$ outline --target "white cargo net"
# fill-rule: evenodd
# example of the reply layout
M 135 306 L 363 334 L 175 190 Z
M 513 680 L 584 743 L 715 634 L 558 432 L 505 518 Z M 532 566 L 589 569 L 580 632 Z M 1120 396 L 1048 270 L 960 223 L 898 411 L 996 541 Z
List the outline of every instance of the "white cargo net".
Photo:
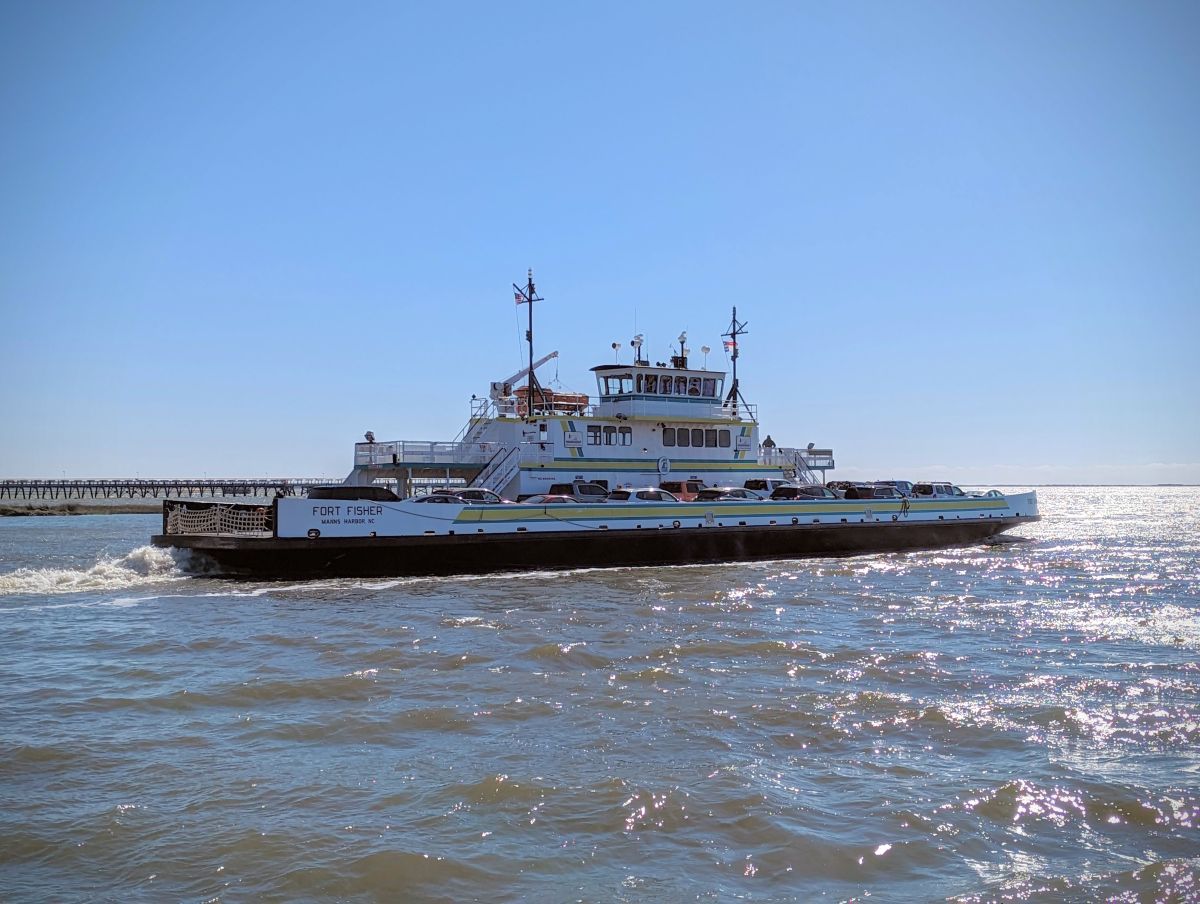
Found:
M 167 518 L 166 533 L 175 535 L 204 534 L 262 535 L 272 533 L 271 509 L 267 507 L 233 506 L 218 505 L 201 508 L 188 508 L 183 505 L 169 507 Z

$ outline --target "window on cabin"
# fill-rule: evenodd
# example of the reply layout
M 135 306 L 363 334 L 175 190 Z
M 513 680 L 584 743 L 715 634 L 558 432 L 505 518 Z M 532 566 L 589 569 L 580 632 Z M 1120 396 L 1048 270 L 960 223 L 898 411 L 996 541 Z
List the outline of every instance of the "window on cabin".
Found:
M 604 441 L 604 445 L 609 446 L 617 444 L 616 443 L 617 428 L 613 426 L 603 426 Z
M 635 385 L 637 393 L 642 393 L 643 389 L 643 375 L 639 373 L 635 377 Z
M 632 393 L 634 384 L 632 375 L 625 375 L 621 376 L 610 376 L 604 378 L 605 392 L 606 395 L 613 395 L 628 394 Z
M 678 428 L 676 432 L 677 445 L 680 447 L 688 447 L 691 445 L 690 440 L 690 432 L 688 428 Z
M 683 376 L 676 376 L 674 379 L 674 391 L 676 395 L 685 395 L 687 391 L 687 378 Z
M 672 395 L 672 378 L 668 375 L 663 375 L 661 382 L 661 392 L 665 395 Z
M 698 397 L 700 395 L 701 385 L 701 377 L 690 377 L 688 380 L 688 396 Z
M 691 431 L 691 443 L 693 447 L 702 447 L 704 444 L 704 430 L 700 428 L 693 428 Z
M 713 448 L 717 447 L 717 429 L 706 429 L 704 432 L 705 446 L 709 448 Z
M 668 428 L 663 428 L 662 440 L 664 447 L 674 447 L 676 444 L 676 433 L 675 428 Z
M 631 427 L 623 426 L 618 428 L 619 445 L 628 446 L 632 444 L 632 431 Z
M 722 448 L 729 448 L 731 444 L 730 430 L 726 429 L 718 430 L 718 445 Z
M 715 397 L 716 393 L 716 382 L 715 378 L 704 378 L 702 384 L 702 395 L 706 397 Z
M 587 428 L 587 445 L 601 445 L 601 427 L 598 425 L 589 425 Z
M 655 374 L 646 374 L 644 377 L 644 393 L 653 394 L 658 392 L 658 376 Z

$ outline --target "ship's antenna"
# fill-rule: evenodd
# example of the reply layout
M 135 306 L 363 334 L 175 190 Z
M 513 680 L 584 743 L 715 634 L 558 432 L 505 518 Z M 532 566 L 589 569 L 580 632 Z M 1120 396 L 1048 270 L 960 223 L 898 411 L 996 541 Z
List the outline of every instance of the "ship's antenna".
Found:
M 683 369 L 688 367 L 687 361 L 688 349 L 685 345 L 687 338 L 687 333 L 685 329 L 678 337 L 679 347 L 679 355 L 671 354 L 671 361 L 672 367 Z
M 732 407 L 733 413 L 736 417 L 737 407 L 739 397 L 745 406 L 745 400 L 741 397 L 737 374 L 737 361 L 739 356 L 738 337 L 747 333 L 746 327 L 747 323 L 739 322 L 737 318 L 736 305 L 732 310 L 732 318 L 729 331 L 721 335 L 729 338 L 724 344 L 727 350 L 732 350 L 732 383 L 725 402 Z
M 527 276 L 527 285 L 523 287 L 513 284 L 516 305 L 529 304 L 528 321 L 528 328 L 526 332 L 526 338 L 528 343 L 529 365 L 527 385 L 526 413 L 527 417 L 532 418 L 538 416 L 541 406 L 535 406 L 534 397 L 535 391 L 544 406 L 546 394 L 536 379 L 533 363 L 534 359 L 533 338 L 533 302 L 544 300 L 537 296 L 530 267 Z

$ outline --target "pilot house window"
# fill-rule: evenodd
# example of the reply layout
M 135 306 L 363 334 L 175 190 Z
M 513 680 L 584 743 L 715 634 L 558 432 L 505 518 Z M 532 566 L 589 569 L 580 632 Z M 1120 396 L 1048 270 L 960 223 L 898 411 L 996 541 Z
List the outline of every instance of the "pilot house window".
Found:
M 598 425 L 589 425 L 587 428 L 587 445 L 601 445 L 601 427 Z
M 620 376 L 610 376 L 604 378 L 604 393 L 608 395 L 632 394 L 634 383 L 632 375 L 627 374 Z

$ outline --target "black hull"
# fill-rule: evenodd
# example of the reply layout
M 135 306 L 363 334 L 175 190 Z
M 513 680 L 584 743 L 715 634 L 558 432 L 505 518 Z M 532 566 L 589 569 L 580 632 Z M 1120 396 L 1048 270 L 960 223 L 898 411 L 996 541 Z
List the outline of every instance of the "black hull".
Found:
M 1029 516 L 991 519 L 835 525 L 795 525 L 566 532 L 549 534 L 524 533 L 360 538 L 248 538 L 208 535 L 158 535 L 152 539 L 154 546 L 187 549 L 203 554 L 217 566 L 206 574 L 275 579 L 334 577 L 387 577 L 474 574 L 503 571 L 687 564 L 850 555 L 938 548 L 977 543 L 1017 525 L 1038 520 Z

